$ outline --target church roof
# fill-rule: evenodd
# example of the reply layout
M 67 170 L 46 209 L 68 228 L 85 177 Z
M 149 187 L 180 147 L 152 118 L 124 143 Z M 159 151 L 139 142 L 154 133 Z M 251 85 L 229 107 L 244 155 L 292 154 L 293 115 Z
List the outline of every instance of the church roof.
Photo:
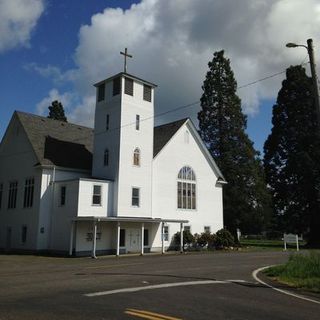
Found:
M 180 120 L 165 124 L 154 128 L 154 143 L 153 156 L 155 157 L 169 141 L 172 137 L 179 129 L 188 119 L 189 118 L 185 118 Z
M 37 157 L 40 165 L 53 165 L 62 167 L 86 170 L 91 170 L 92 164 L 93 140 L 94 130 L 90 128 L 70 123 L 63 122 L 32 114 L 16 111 L 15 113 L 22 125 Z M 154 158 L 178 130 L 188 119 L 180 120 L 165 124 L 154 128 Z
M 25 130 L 26 134 L 41 165 L 53 165 L 70 168 L 87 170 L 91 170 L 92 162 L 93 138 L 93 129 L 78 125 L 51 119 L 27 113 L 15 111 L 17 116 Z

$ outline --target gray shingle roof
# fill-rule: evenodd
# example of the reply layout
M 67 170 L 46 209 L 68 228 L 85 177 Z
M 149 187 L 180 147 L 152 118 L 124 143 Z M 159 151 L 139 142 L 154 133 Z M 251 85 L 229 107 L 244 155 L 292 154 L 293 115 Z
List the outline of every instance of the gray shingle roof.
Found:
M 92 162 L 93 138 L 93 129 L 82 126 L 64 122 L 22 112 L 16 112 L 17 116 L 23 126 L 40 164 L 43 165 L 53 165 L 78 169 L 91 170 Z
M 93 129 L 86 127 L 47 118 L 27 113 L 16 111 L 17 116 L 25 130 L 29 140 L 41 165 L 53 165 L 70 168 L 78 169 L 91 170 L 92 164 L 93 138 Z M 154 157 L 158 154 L 171 138 L 186 121 L 188 119 L 183 119 L 162 125 L 154 128 Z
M 180 120 L 165 124 L 154 128 L 154 145 L 153 156 L 155 157 L 169 141 L 172 137 L 178 130 L 187 120 L 189 118 L 185 118 Z

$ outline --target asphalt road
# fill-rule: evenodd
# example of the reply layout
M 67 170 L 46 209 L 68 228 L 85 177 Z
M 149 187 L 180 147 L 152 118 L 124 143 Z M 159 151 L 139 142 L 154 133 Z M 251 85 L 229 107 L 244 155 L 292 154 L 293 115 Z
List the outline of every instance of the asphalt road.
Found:
M 88 258 L 60 258 L 29 256 L 14 256 L 0 255 L 0 320 L 9 319 L 91 319 L 164 319 L 168 320 L 185 319 L 269 319 L 309 319 L 320 320 L 320 305 L 283 294 L 256 282 L 252 276 L 252 271 L 263 266 L 285 262 L 289 254 L 282 252 L 260 252 L 258 253 L 224 253 L 202 254 L 131 256 L 117 258 L 111 257 L 103 257 L 96 260 Z

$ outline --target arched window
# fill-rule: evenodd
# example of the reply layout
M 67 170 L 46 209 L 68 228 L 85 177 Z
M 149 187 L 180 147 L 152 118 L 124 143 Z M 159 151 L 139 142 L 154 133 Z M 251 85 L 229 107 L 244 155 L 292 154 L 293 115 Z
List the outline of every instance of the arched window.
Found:
M 177 207 L 180 209 L 184 209 L 195 210 L 196 208 L 196 177 L 194 172 L 192 168 L 187 166 L 185 166 L 179 171 L 177 185 Z
M 133 157 L 133 164 L 136 166 L 140 166 L 140 150 L 141 149 L 137 148 L 134 150 Z
M 108 166 L 109 162 L 109 151 L 110 150 L 106 149 L 104 151 L 104 156 L 103 160 L 104 166 Z

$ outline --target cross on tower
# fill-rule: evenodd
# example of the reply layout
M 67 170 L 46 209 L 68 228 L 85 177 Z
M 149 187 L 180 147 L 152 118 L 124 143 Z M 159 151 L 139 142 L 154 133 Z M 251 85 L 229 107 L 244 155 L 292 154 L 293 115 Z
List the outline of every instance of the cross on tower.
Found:
M 132 58 L 133 56 L 127 53 L 127 48 L 125 48 L 125 52 L 120 52 L 120 54 L 124 55 L 124 72 L 127 73 L 127 57 Z

